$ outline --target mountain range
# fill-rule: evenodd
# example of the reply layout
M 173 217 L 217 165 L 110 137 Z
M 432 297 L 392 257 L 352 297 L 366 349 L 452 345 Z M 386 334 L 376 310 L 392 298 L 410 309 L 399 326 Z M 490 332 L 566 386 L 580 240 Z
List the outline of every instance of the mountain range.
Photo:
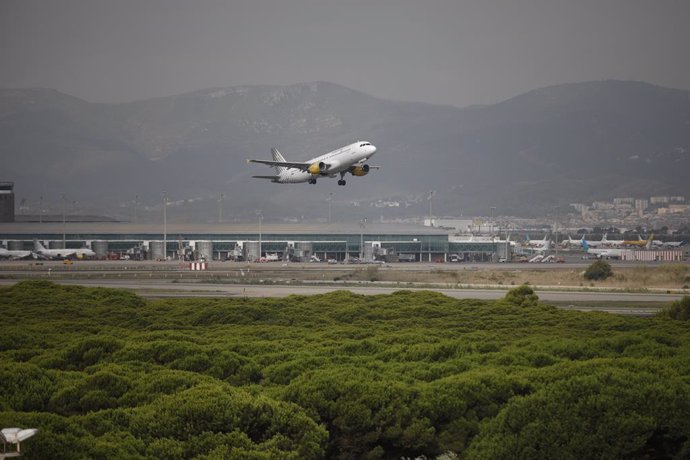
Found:
M 92 103 L 49 89 L 0 89 L 0 180 L 14 180 L 18 196 L 33 203 L 40 195 L 56 204 L 61 195 L 107 214 L 127 216 L 136 195 L 143 209 L 154 210 L 164 192 L 189 219 L 213 220 L 221 192 L 224 196 L 224 218 L 232 219 L 252 218 L 258 210 L 277 218 L 291 216 L 310 218 L 323 215 L 329 197 L 336 214 L 400 216 L 425 213 L 429 191 L 434 190 L 434 215 L 486 214 L 495 206 L 497 215 L 543 215 L 554 206 L 624 196 L 644 197 L 661 194 L 690 195 L 690 91 L 664 88 L 640 82 L 610 80 L 565 84 L 538 89 L 493 105 L 462 108 L 421 103 L 384 100 L 336 84 L 319 82 L 280 86 L 247 86 L 207 89 L 174 96 L 117 104 Z M 316 184 L 281 185 L 250 178 L 256 174 L 271 174 L 269 167 L 246 164 L 245 158 L 270 158 L 269 148 L 276 146 L 288 160 L 302 161 L 358 140 L 369 140 L 379 149 L 369 163 L 383 167 L 365 177 L 348 177 L 348 186 L 338 187 L 335 180 L 322 179 Z M 384 210 L 368 205 L 383 201 L 401 204 Z

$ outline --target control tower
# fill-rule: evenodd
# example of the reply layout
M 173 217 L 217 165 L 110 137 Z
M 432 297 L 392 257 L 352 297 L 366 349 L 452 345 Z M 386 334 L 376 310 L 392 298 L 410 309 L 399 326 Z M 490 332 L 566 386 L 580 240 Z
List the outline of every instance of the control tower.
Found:
M 14 182 L 6 182 L 0 181 L 0 222 L 15 222 L 15 207 Z

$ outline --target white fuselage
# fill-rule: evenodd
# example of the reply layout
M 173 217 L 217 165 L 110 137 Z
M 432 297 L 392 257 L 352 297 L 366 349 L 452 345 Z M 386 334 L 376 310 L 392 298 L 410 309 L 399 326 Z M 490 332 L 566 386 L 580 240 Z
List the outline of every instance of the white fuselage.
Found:
M 590 248 L 586 249 L 586 254 L 594 255 L 599 258 L 620 258 L 622 255 L 624 250 L 619 248 Z
M 8 250 L 4 248 L 0 248 L 0 258 L 19 259 L 27 258 L 33 256 L 33 253 L 31 251 L 19 250 Z
M 602 245 L 602 241 L 600 240 L 584 240 L 588 246 L 595 248 L 601 245 Z M 580 244 L 583 240 L 579 240 L 581 241 L 579 241 Z
M 306 163 L 316 164 L 323 163 L 328 167 L 321 171 L 319 175 L 324 176 L 333 177 L 337 174 L 349 171 L 354 166 L 358 164 L 362 164 L 376 152 L 376 147 L 368 143 L 360 142 L 356 142 L 346 146 L 317 157 L 310 159 Z M 296 183 L 307 182 L 315 176 L 308 171 L 304 171 L 294 168 L 279 168 L 278 178 L 273 182 L 284 183 Z
M 81 248 L 75 250 L 75 256 L 79 258 L 89 257 L 93 257 L 97 254 L 94 251 L 88 248 Z
M 542 247 L 547 245 L 547 237 L 543 238 L 545 239 L 539 240 L 529 240 L 527 244 L 532 247 Z
M 591 248 L 586 241 L 582 240 L 582 246 L 586 254 L 595 256 L 598 258 L 621 258 L 624 250 L 619 248 Z
M 62 259 L 74 256 L 76 253 L 76 249 L 46 249 L 41 243 L 34 239 L 34 252 L 40 256 L 45 258 L 52 259 L 56 258 L 58 259 Z
M 76 254 L 76 250 L 70 249 L 43 249 L 35 252 L 43 257 L 51 259 L 55 258 L 62 259 L 74 256 Z
M 621 246 L 626 242 L 623 240 L 610 240 L 607 238 L 607 234 L 604 234 L 601 241 L 601 244 L 607 246 L 613 246 L 617 247 Z

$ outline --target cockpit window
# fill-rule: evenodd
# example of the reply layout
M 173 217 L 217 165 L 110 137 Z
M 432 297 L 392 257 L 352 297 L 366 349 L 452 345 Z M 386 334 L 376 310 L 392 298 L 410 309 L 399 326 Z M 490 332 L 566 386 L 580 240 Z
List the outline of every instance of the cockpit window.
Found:
M 369 143 L 362 143 L 361 145 L 360 143 L 360 147 L 372 145 Z

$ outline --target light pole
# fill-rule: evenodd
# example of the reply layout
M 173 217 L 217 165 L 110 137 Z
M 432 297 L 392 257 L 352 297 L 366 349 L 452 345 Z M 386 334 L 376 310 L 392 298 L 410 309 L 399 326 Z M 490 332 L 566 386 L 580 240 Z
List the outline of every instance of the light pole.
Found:
M 220 223 L 222 222 L 223 208 L 223 202 L 224 194 L 222 193 L 220 193 L 219 200 L 219 213 L 218 222 Z
M 263 216 L 261 212 L 262 211 L 258 211 L 259 227 L 259 246 L 258 257 L 259 261 L 260 261 L 262 254 L 262 222 Z
M 491 228 L 490 232 L 493 236 L 494 230 L 494 212 L 496 209 L 495 205 L 494 207 L 493 205 L 491 208 L 490 206 L 491 216 Z
M 39 213 L 39 223 L 43 224 L 42 223 L 43 211 L 43 198 L 42 194 L 39 198 L 39 208 L 40 206 Z
M 433 198 L 436 192 L 432 189 L 429 193 L 428 197 L 429 203 L 429 221 L 430 227 L 433 227 L 433 209 L 432 205 L 433 201 Z
M 62 199 L 62 214 L 63 240 L 63 244 L 62 248 L 66 250 L 66 198 L 64 194 L 61 195 Z
M 133 220 L 136 224 L 137 218 L 137 209 L 139 196 L 135 194 L 134 207 Z
M 163 257 L 164 255 L 164 260 L 167 260 L 167 199 L 166 192 L 164 191 L 162 192 L 163 216 L 163 240 L 164 246 L 163 248 L 164 252 Z
M 558 257 L 559 237 L 559 232 L 558 213 L 560 206 L 555 204 L 554 209 L 554 224 L 556 236 L 556 242 L 555 240 L 556 246 L 556 257 Z

